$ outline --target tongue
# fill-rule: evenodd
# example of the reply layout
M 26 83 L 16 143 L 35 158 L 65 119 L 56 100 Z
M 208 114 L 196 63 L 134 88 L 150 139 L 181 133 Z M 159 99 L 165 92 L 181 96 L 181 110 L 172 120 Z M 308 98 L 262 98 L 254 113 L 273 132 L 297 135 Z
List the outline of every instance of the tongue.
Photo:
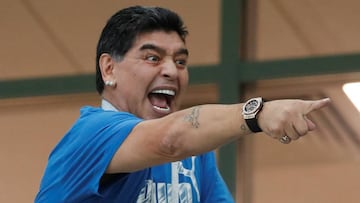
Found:
M 166 97 L 164 95 L 158 94 L 150 94 L 149 97 L 150 101 L 153 106 L 156 106 L 162 108 L 166 108 L 168 107 Z

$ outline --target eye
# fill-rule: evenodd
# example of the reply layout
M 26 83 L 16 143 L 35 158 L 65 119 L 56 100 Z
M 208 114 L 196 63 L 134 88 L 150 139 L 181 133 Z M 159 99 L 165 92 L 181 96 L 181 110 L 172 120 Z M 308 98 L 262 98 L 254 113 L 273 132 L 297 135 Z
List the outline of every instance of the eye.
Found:
M 155 55 L 149 55 L 145 57 L 145 60 L 151 63 L 158 63 L 160 61 L 160 57 L 159 57 Z
M 180 66 L 185 67 L 187 66 L 187 60 L 183 59 L 177 59 L 179 60 L 175 60 L 175 63 Z

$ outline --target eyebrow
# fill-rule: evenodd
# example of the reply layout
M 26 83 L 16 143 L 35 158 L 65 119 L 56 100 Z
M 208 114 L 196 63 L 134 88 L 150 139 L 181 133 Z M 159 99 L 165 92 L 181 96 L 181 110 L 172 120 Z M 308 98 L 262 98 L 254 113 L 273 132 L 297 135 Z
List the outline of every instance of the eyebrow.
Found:
M 165 55 L 166 54 L 166 50 L 160 47 L 153 44 L 145 44 L 141 46 L 139 50 L 146 50 L 148 49 L 153 50 L 160 53 L 161 54 Z M 189 53 L 188 49 L 184 48 L 181 48 L 175 52 L 175 55 L 179 55 L 184 54 L 188 56 L 189 54 Z

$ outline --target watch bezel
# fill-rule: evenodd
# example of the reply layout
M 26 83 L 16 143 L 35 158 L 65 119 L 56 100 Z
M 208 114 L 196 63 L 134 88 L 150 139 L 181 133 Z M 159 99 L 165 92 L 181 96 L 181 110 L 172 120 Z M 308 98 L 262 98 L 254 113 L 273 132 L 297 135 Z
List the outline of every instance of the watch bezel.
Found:
M 243 113 L 246 114 L 250 114 L 254 113 L 260 109 L 258 108 L 262 106 L 263 99 L 260 97 L 255 97 L 257 98 L 252 98 L 246 101 L 244 105 L 243 106 Z M 252 110 L 250 110 L 250 111 L 246 109 L 246 106 L 250 105 L 251 102 L 255 100 L 257 103 L 256 107 Z
M 262 109 L 264 104 L 264 99 L 261 97 L 255 97 L 257 98 L 252 98 L 245 102 L 242 108 L 243 110 L 242 115 L 243 113 L 243 117 L 250 130 L 255 133 L 263 131 L 262 130 L 258 124 L 257 117 L 259 113 Z M 253 109 L 251 110 L 246 110 L 248 105 L 250 105 L 253 100 L 254 102 L 254 99 L 257 103 L 256 107 L 250 109 Z
M 255 97 L 257 98 L 252 98 L 246 101 L 242 108 L 243 112 L 242 113 L 244 117 L 244 119 L 250 119 L 255 118 L 256 114 L 261 110 L 263 104 L 263 100 L 262 97 Z M 250 111 L 245 108 L 249 105 L 250 105 L 251 102 L 255 100 L 257 103 L 256 107 L 251 110 Z

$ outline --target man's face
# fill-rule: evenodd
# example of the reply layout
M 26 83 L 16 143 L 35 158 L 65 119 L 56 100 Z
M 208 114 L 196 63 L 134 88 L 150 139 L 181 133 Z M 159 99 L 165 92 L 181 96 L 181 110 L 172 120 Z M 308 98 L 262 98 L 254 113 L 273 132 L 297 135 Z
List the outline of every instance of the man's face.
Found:
M 117 84 L 111 95 L 110 102 L 120 110 L 129 112 L 145 119 L 150 119 L 162 117 L 176 111 L 179 107 L 180 99 L 188 84 L 188 72 L 187 68 L 188 52 L 184 43 L 176 32 L 153 31 L 153 32 L 138 35 L 132 47 L 123 58 L 120 62 L 115 62 L 113 73 Z

